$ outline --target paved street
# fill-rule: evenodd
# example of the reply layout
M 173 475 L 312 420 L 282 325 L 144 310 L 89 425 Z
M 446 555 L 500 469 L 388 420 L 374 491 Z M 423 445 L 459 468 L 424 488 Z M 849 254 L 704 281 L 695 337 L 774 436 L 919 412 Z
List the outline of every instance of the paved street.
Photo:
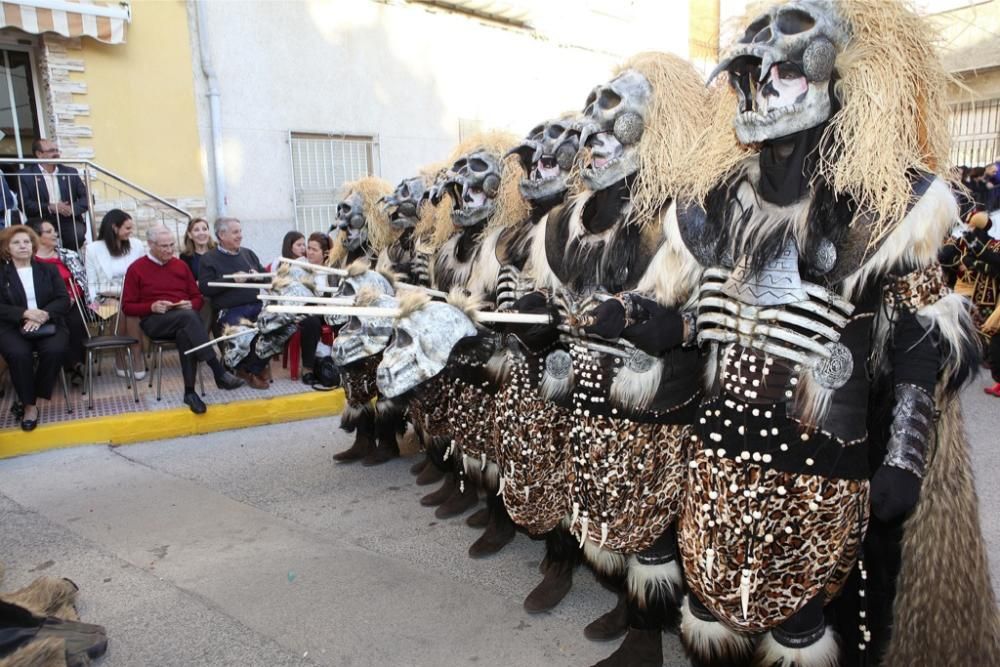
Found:
M 416 501 L 428 489 L 416 486 L 407 470 L 413 459 L 398 460 L 376 469 L 332 464 L 330 455 L 348 444 L 332 418 L 122 447 L 86 447 L 0 461 L 0 557 L 8 569 L 5 591 L 25 584 L 40 574 L 67 576 L 79 584 L 82 620 L 106 625 L 112 643 L 104 667 L 193 665 L 484 666 L 587 666 L 609 653 L 614 646 L 587 642 L 581 627 L 611 606 L 613 599 L 585 569 L 578 571 L 575 588 L 555 612 L 534 616 L 522 612 L 521 601 L 535 583 L 543 546 L 521 535 L 497 557 L 473 562 L 465 552 L 478 533 L 457 519 L 439 521 Z M 983 395 L 978 381 L 964 397 L 984 514 L 995 516 L 1000 506 L 1000 401 Z M 986 527 L 995 581 L 1000 580 L 1000 525 L 991 520 Z M 665 635 L 665 665 L 685 665 L 675 638 Z

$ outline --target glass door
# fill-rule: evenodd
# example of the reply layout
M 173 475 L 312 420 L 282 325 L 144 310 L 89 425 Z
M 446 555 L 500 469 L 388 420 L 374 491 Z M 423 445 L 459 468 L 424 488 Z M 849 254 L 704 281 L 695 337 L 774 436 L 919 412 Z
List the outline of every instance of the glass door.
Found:
M 41 136 L 38 109 L 30 54 L 26 51 L 0 49 L 0 134 L 0 157 L 32 157 L 31 146 L 33 139 Z

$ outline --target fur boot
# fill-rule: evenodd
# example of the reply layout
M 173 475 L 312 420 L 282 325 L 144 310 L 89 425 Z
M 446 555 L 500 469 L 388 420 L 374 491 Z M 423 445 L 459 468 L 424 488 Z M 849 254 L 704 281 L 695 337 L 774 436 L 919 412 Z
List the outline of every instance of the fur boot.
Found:
M 628 609 L 626 595 L 623 588 L 618 591 L 616 606 L 593 621 L 584 628 L 584 636 L 591 641 L 611 641 L 624 635 L 628 629 Z
M 488 483 L 485 488 L 487 509 L 489 513 L 489 518 L 484 533 L 469 547 L 469 557 L 474 558 L 482 558 L 497 553 L 516 537 L 516 527 L 505 506 L 501 497 L 496 494 L 497 488 L 489 488 Z
M 798 641 L 790 641 L 782 636 L 780 628 L 765 634 L 756 648 L 753 664 L 754 667 L 839 667 L 841 663 L 839 644 L 835 632 L 828 626 L 818 638 L 812 638 L 803 645 Z
M 662 667 L 663 663 L 662 640 L 662 632 L 657 629 L 643 629 L 630 627 L 622 643 L 617 650 L 608 657 L 598 662 L 594 667 Z
M 455 473 L 451 472 L 442 473 L 443 481 L 441 485 L 437 490 L 426 495 L 421 498 L 420 503 L 423 506 L 432 507 L 440 505 L 449 499 L 453 493 L 457 493 L 458 485 Z
M 362 459 L 367 456 L 374 446 L 374 411 L 367 406 L 359 410 L 352 411 L 349 422 L 346 409 L 345 415 L 342 419 L 342 427 L 349 433 L 352 429 L 355 433 L 355 441 L 351 447 L 334 455 L 333 459 L 338 462 L 349 463 Z
M 458 481 L 453 492 L 435 511 L 435 516 L 440 519 L 444 519 L 463 514 L 478 503 L 478 492 L 475 485 L 470 479 L 466 478 L 459 479 L 460 472 L 452 473 Z
M 693 667 L 750 667 L 755 644 L 750 636 L 734 632 L 713 618 L 709 612 L 699 603 L 694 603 L 696 611 L 692 607 L 692 598 L 689 594 L 682 605 L 680 632 L 680 639 Z
M 573 573 L 581 558 L 581 554 L 575 539 L 568 532 L 558 527 L 545 535 L 546 551 L 542 564 L 543 579 L 528 595 L 523 604 L 527 613 L 537 613 L 550 610 L 558 605 L 572 587 Z

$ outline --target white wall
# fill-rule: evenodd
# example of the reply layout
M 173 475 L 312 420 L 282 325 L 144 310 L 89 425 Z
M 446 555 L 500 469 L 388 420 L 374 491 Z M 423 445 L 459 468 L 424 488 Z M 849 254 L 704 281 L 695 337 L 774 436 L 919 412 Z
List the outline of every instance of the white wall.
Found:
M 259 251 L 262 258 L 277 254 L 283 233 L 294 226 L 288 131 L 377 133 L 380 144 L 380 176 L 395 184 L 425 164 L 443 159 L 458 140 L 459 119 L 476 119 L 486 128 L 506 129 L 522 136 L 536 123 L 566 110 L 579 109 L 591 88 L 606 79 L 614 65 L 639 50 L 656 49 L 687 55 L 688 33 L 687 3 L 646 0 L 622 2 L 555 0 L 533 3 L 532 31 L 506 28 L 465 16 L 398 1 L 338 0 L 330 2 L 205 2 L 203 8 L 210 49 L 220 86 L 228 213 L 243 219 L 247 245 Z M 200 130 L 206 152 L 210 144 L 207 105 L 196 40 L 192 38 Z M 206 182 L 211 188 L 212 176 L 206 171 Z

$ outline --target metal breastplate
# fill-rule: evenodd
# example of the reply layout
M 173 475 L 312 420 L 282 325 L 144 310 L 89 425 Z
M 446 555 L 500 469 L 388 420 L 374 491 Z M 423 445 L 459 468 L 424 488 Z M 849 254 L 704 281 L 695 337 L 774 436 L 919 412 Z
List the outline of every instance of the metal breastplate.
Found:
M 707 269 L 698 297 L 698 337 L 700 343 L 736 344 L 791 362 L 810 374 L 815 382 L 826 389 L 839 389 L 849 380 L 853 370 L 853 355 L 839 340 L 854 310 L 854 305 L 822 286 L 802 281 L 798 272 L 798 258 L 794 242 L 789 242 L 780 256 L 758 273 L 751 275 L 744 260 L 732 271 L 719 268 Z

